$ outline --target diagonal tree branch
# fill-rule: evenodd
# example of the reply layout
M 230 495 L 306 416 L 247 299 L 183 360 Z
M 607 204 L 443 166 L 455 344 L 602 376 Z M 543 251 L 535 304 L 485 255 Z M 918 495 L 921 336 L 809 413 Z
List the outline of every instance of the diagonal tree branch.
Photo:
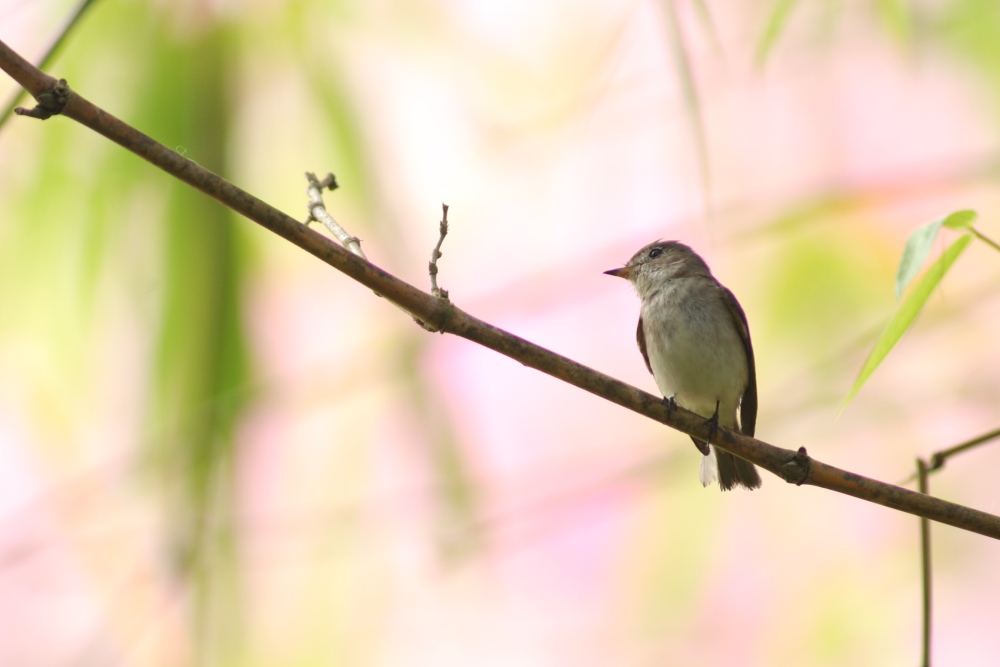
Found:
M 324 261 L 410 313 L 429 330 L 461 336 L 621 406 L 703 440 L 709 437 L 709 427 L 702 417 L 678 407 L 670 411 L 661 399 L 536 345 L 475 318 L 443 299 L 422 291 L 398 279 L 192 161 L 171 150 L 99 108 L 30 64 L 0 41 L 0 67 L 39 100 L 42 108 L 36 117 L 58 112 L 88 127 Z M 796 451 L 779 448 L 721 427 L 712 442 L 748 460 L 791 483 L 814 485 L 1000 540 L 1000 517 L 835 468 L 810 458 L 803 447 Z

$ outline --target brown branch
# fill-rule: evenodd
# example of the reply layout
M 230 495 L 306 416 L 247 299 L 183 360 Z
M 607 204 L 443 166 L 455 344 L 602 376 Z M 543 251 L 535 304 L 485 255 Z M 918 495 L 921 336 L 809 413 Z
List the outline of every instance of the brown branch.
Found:
M 669 410 L 663 400 L 474 318 L 447 301 L 417 289 L 355 255 L 311 229 L 115 118 L 68 89 L 62 114 L 76 120 L 294 244 L 366 286 L 407 311 L 429 329 L 463 337 L 633 411 L 703 440 L 709 438 L 709 427 L 701 416 L 680 408 Z M 1000 540 L 1000 517 L 844 471 L 810 458 L 803 447 L 796 451 L 782 449 L 720 427 L 712 442 L 766 469 L 791 483 L 814 485 Z M 38 71 L 0 41 L 0 66 L 37 98 L 53 91 L 58 81 Z

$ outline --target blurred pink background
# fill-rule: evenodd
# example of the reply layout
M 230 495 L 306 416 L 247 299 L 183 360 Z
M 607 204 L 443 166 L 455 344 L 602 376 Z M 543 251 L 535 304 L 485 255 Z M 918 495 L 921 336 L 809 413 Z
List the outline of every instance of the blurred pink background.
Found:
M 204 576 L 235 578 L 237 593 L 212 604 L 237 627 L 192 631 L 199 584 L 177 577 L 165 535 L 170 520 L 156 486 L 144 481 L 143 423 L 155 318 L 147 305 L 162 289 L 155 268 L 121 255 L 87 307 L 71 304 L 82 239 L 73 234 L 73 207 L 104 173 L 88 173 L 88 151 L 117 152 L 64 118 L 38 123 L 17 117 L 0 132 L 0 240 L 12 254 L 25 229 L 42 229 L 53 250 L 0 283 L 0 665 L 538 665 L 893 665 L 919 662 L 920 622 L 919 523 L 912 517 L 815 488 L 795 488 L 767 474 L 761 491 L 726 493 L 698 485 L 698 454 L 686 437 L 458 338 L 424 333 L 394 307 L 297 249 L 242 220 L 249 261 L 243 310 L 254 370 L 236 435 L 231 494 L 236 519 L 212 528 L 235 536 L 237 555 Z M 914 328 L 849 405 L 837 412 L 878 332 L 893 311 L 895 267 L 910 230 L 958 209 L 977 209 L 982 232 L 996 239 L 996 82 L 969 2 L 915 3 L 907 34 L 865 3 L 802 3 L 791 13 L 764 65 L 754 61 L 772 8 L 708 0 L 710 28 L 687 1 L 675 5 L 699 97 L 710 185 L 706 193 L 689 105 L 682 89 L 668 2 L 464 2 L 391 0 L 334 4 L 260 2 L 156 3 L 139 8 L 180 42 L 215 22 L 238 36 L 230 180 L 295 217 L 305 218 L 304 170 L 338 173 L 342 188 L 326 198 L 332 214 L 361 239 L 370 261 L 423 288 L 443 201 L 451 207 L 438 280 L 455 303 L 476 317 L 648 391 L 657 391 L 633 342 L 639 302 L 626 283 L 603 276 L 651 239 L 680 239 L 699 250 L 747 312 L 756 349 L 760 402 L 757 437 L 866 476 L 898 484 L 913 472 L 913 460 L 995 428 L 1000 420 L 1000 255 L 976 242 L 959 262 Z M 997 661 L 1000 544 L 934 524 L 934 656 L 940 665 L 988 665 Z M 112 23 L 123 3 L 108 0 L 95 6 L 51 72 L 129 123 L 131 70 Z M 931 480 L 934 494 L 997 514 L 1000 446 L 970 451 Z M 68 3 L 0 1 L 0 39 L 34 58 L 68 11 Z M 316 89 L 327 76 L 344 82 L 368 170 L 369 200 L 360 196 Z M 155 246 L 164 176 L 149 170 L 149 188 L 129 194 L 116 234 L 123 248 Z M 38 184 L 38 154 L 55 128 L 75 146 L 70 182 Z M 31 196 L 36 187 L 67 217 L 25 220 L 2 201 Z M 168 146 L 197 154 L 197 144 L 158 135 Z

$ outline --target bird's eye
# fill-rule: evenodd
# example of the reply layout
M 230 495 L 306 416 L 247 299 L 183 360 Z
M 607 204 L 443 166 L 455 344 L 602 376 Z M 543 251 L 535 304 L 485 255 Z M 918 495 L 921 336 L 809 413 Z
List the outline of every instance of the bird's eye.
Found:
M 648 256 L 650 259 L 654 259 L 660 256 L 663 252 L 663 247 L 654 247 L 649 251 Z

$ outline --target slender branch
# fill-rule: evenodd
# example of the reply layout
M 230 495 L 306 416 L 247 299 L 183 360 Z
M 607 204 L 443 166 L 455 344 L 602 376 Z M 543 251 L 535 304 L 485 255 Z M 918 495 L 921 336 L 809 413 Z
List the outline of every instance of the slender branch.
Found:
M 1000 437 L 1000 427 L 953 446 L 946 449 L 935 452 L 927 459 L 927 473 L 933 473 L 943 468 L 946 462 L 951 458 L 970 449 L 974 448 L 996 438 Z M 919 479 L 919 473 L 913 473 L 899 484 L 904 485 Z
M 97 107 L 69 89 L 62 114 L 90 128 L 313 255 L 390 300 L 418 319 L 425 327 L 463 337 L 605 399 L 702 440 L 709 439 L 709 427 L 703 418 L 679 407 L 669 410 L 663 400 L 478 320 L 443 299 L 424 292 L 400 280 L 190 160 L 169 149 Z M 844 471 L 810 458 L 803 447 L 796 451 L 782 449 L 720 427 L 712 443 L 756 464 L 791 483 L 818 486 L 1000 540 L 1000 517 Z M 56 87 L 58 81 L 38 71 L 0 41 L 0 67 L 38 98 Z
M 944 467 L 947 460 L 958 454 L 983 444 L 1000 436 L 1000 427 L 991 431 L 946 449 L 933 453 L 929 459 L 928 468 L 928 472 L 936 471 Z
M 431 288 L 431 292 L 434 296 L 448 300 L 448 291 L 440 288 L 437 283 L 438 268 L 437 263 L 442 256 L 441 247 L 448 232 L 448 205 L 442 203 L 443 216 L 439 226 L 439 238 L 432 252 L 429 264 L 429 272 Z

